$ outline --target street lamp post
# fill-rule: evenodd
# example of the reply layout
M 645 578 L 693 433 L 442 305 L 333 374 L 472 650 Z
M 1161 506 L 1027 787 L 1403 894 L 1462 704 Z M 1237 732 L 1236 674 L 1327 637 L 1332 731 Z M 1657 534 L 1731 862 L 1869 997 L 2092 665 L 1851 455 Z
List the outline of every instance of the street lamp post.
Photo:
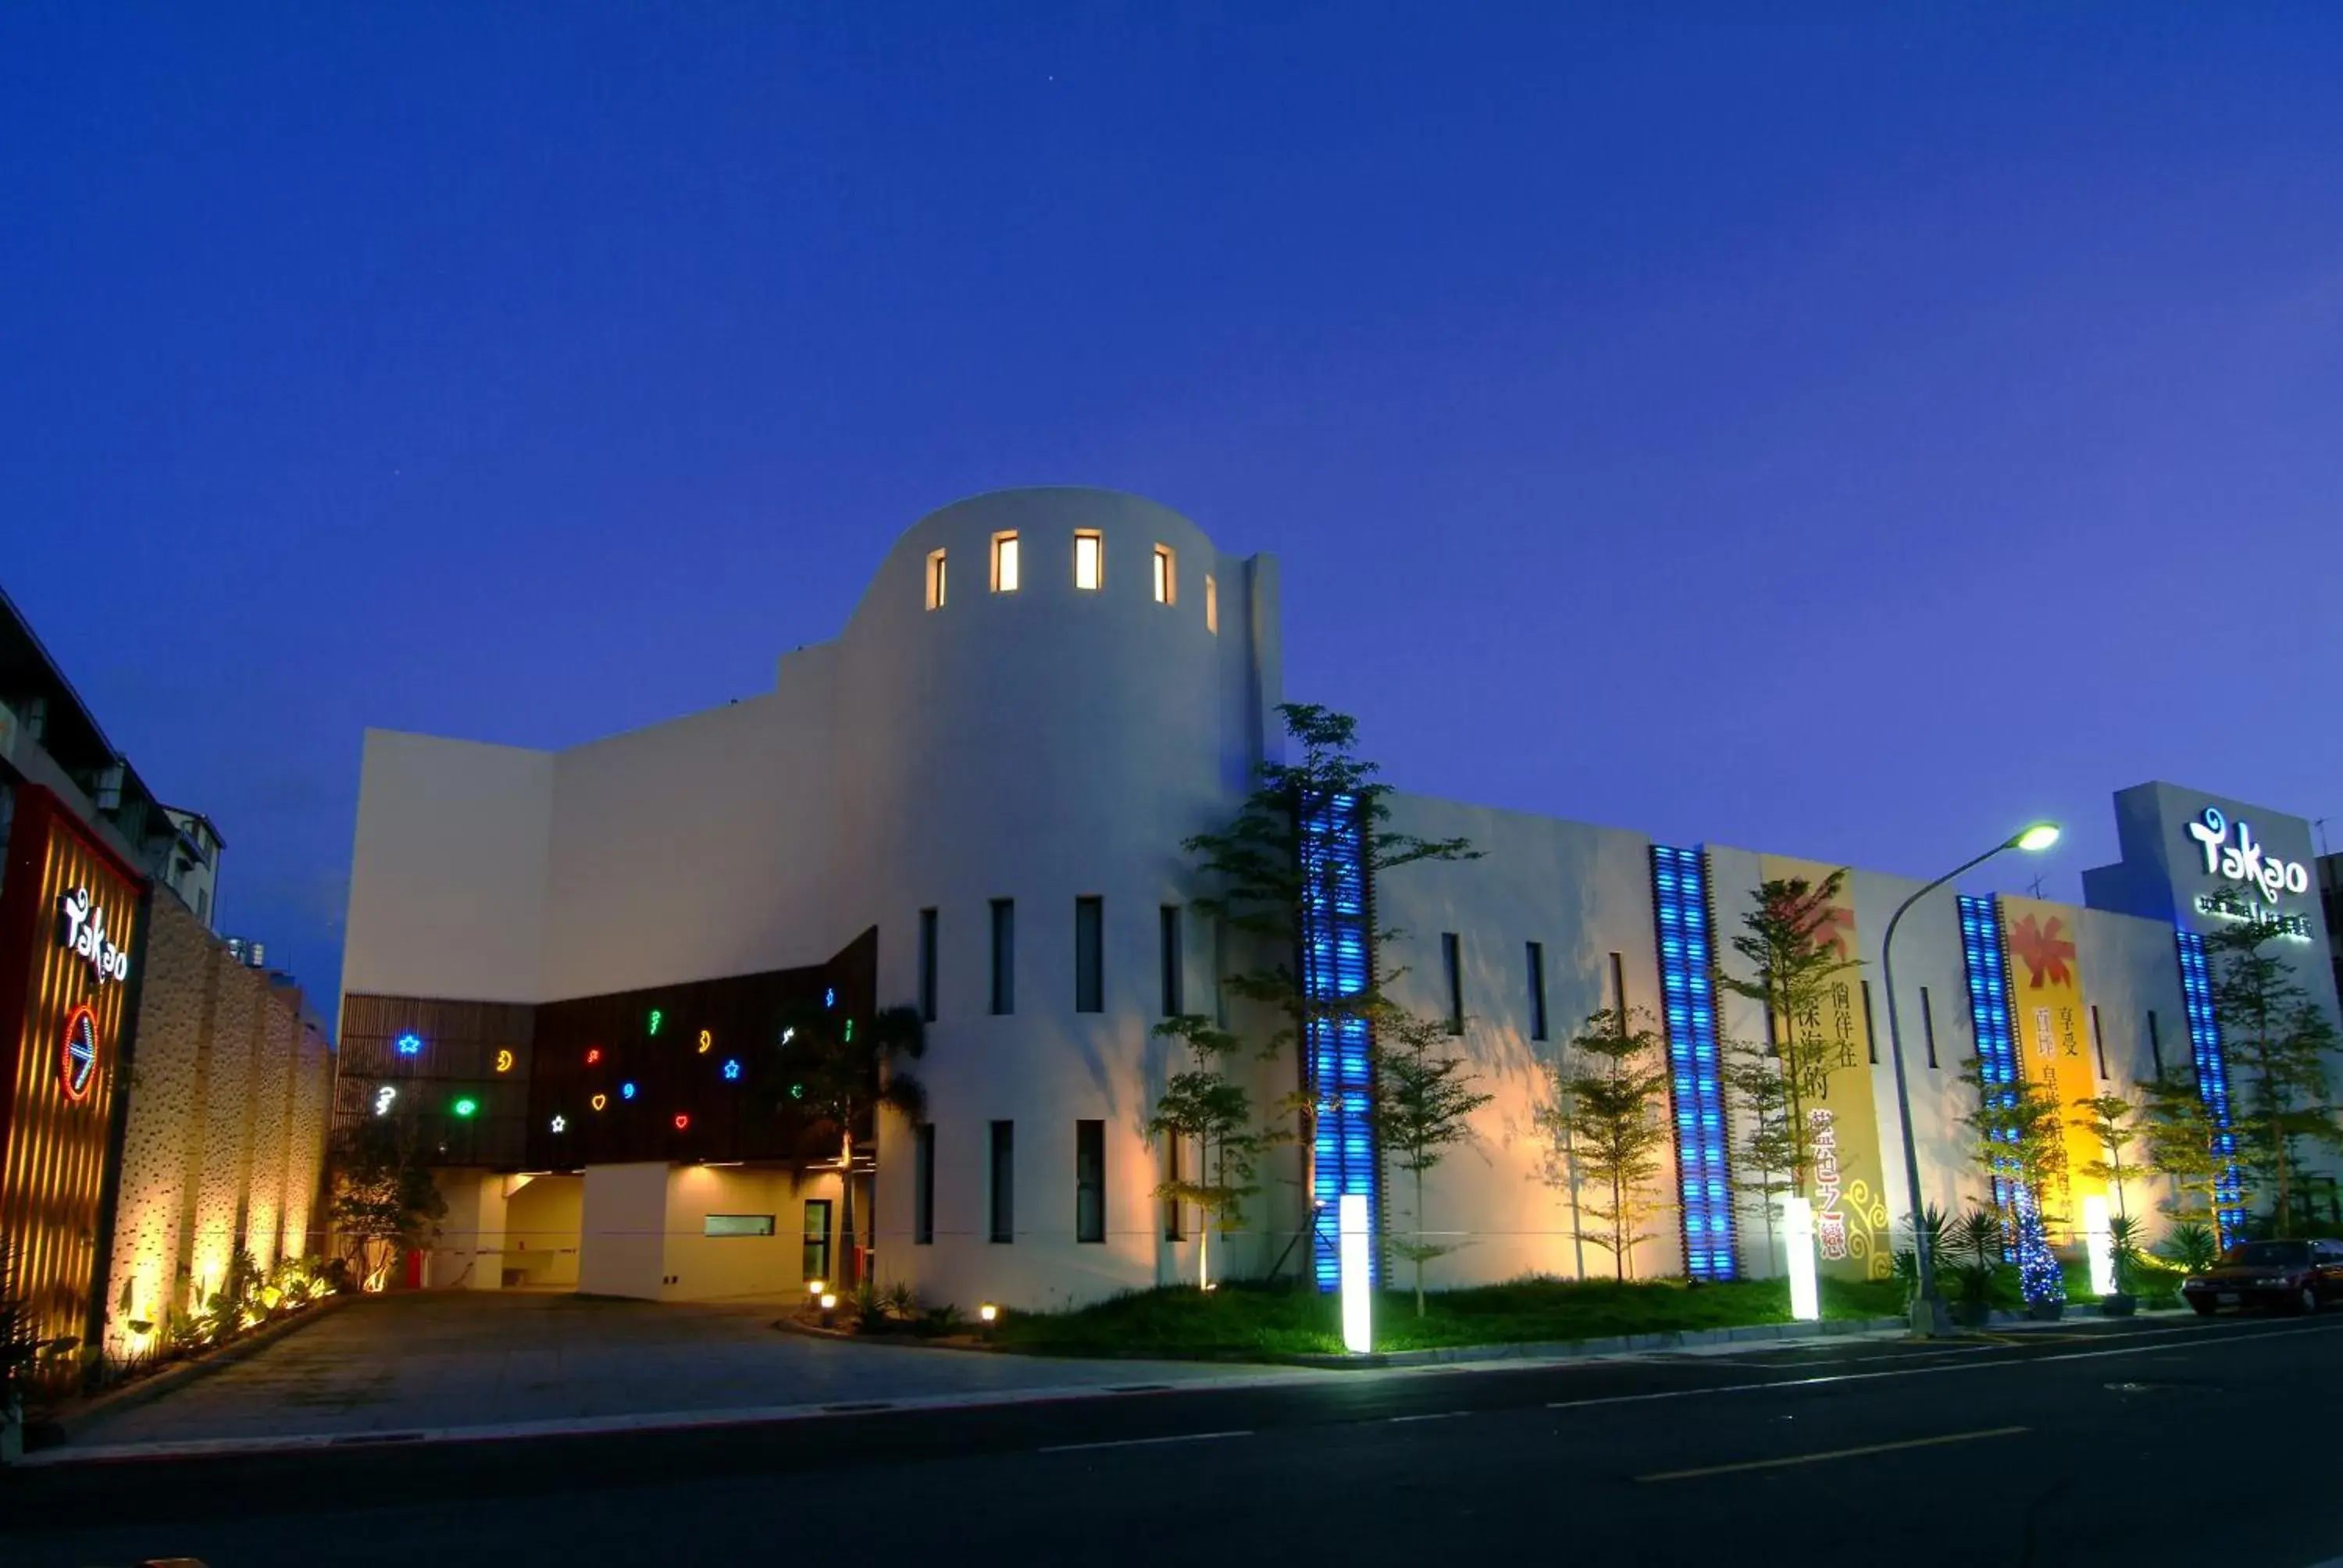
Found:
M 1883 942 L 1882 960 L 1902 1145 L 1917 1272 L 1917 1288 L 1910 1313 L 1911 1333 L 1916 1338 L 1946 1337 L 1952 1326 L 1937 1285 L 1935 1257 L 1923 1219 L 1924 1206 L 1894 979 L 1893 942 L 1900 920 L 1919 900 L 2006 850 L 2016 849 L 2036 853 L 2056 842 L 2060 830 L 2056 824 L 2042 822 L 2031 826 L 1920 888 L 1900 904 L 1890 918 Z

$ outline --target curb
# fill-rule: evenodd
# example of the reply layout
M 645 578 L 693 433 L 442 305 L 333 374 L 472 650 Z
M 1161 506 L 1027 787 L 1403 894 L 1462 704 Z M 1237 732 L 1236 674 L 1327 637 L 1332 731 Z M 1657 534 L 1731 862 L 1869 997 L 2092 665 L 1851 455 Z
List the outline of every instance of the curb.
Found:
M 1460 1346 L 1373 1353 L 1363 1356 L 1299 1353 L 1277 1356 L 1278 1362 L 1339 1370 L 1462 1364 L 1516 1360 L 1563 1361 L 1722 1344 L 1755 1343 L 1882 1332 L 1905 1328 L 1906 1321 L 1901 1317 L 1744 1325 L 1713 1330 L 1678 1331 L 1583 1340 Z
M 94 1422 L 136 1409 L 220 1369 L 237 1363 L 357 1299 L 351 1294 L 332 1295 L 306 1310 L 197 1358 L 181 1362 L 155 1373 L 95 1397 L 54 1421 L 66 1443 L 76 1442 Z

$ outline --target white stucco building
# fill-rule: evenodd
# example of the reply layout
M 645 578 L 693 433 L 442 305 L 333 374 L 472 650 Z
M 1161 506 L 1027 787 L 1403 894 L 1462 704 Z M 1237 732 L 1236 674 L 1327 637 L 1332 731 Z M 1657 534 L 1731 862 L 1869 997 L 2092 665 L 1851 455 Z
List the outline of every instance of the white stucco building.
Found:
M 529 1282 L 669 1299 L 786 1290 L 845 1262 L 840 1170 L 776 1145 L 757 1117 L 775 1009 L 818 996 L 850 1012 L 910 1003 L 928 1017 L 923 1122 L 882 1114 L 854 1200 L 874 1272 L 939 1302 L 1055 1305 L 1195 1276 L 1199 1226 L 1153 1196 L 1173 1157 L 1144 1127 L 1180 1050 L 1151 1031 L 1168 1012 L 1231 1010 L 1218 978 L 1247 956 L 1191 907 L 1202 890 L 1182 839 L 1227 822 L 1279 739 L 1282 689 L 1276 562 L 1223 553 L 1190 520 L 1127 494 L 1057 487 L 982 495 L 923 518 L 898 540 L 839 637 L 784 657 L 768 694 L 557 753 L 369 731 L 347 914 L 339 1115 L 417 1115 L 438 1151 L 452 1212 L 427 1280 L 482 1287 Z M 1374 924 L 1404 931 L 1380 962 L 1408 967 L 1394 995 L 1425 1016 L 1457 1015 L 1459 1044 L 1493 1099 L 1428 1189 L 1425 1224 L 1462 1243 L 1437 1269 L 1444 1283 L 1608 1271 L 1535 1112 L 1551 1099 L 1546 1069 L 1593 1009 L 1649 1009 L 1674 1059 L 1681 1166 L 1636 1272 L 1704 1271 L 1773 1272 L 1762 1213 L 1725 1188 L 1733 1113 L 1713 1087 L 1716 1036 L 1763 1037 L 1765 1022 L 1729 1000 L 1704 1016 L 1707 968 L 1760 880 L 1835 869 L 1732 849 L 1658 846 L 1636 832 L 1398 795 L 1393 828 L 1473 841 L 1481 859 L 1406 867 L 1373 888 Z M 1896 980 L 1928 1198 L 1947 1205 L 1983 1190 L 1959 1121 L 1976 1094 L 1956 1078 L 1992 1003 L 1972 979 L 1987 951 L 2016 1050 L 2049 1047 L 2117 1089 L 2192 1052 L 2181 932 L 2217 919 L 2189 821 L 2248 822 L 2269 856 L 2309 863 L 2308 826 L 2249 805 L 2154 784 L 2118 797 L 2124 862 L 2092 876 L 2089 910 L 2004 899 L 1963 910 L 1948 889 L 1916 906 L 1897 936 Z M 1890 912 L 1918 882 L 1856 869 L 1836 922 L 1862 966 L 1824 1030 L 1850 1054 L 1829 1114 L 1846 1159 L 1825 1204 L 1839 1267 L 1884 1270 L 1889 1227 L 1905 1210 L 1879 944 Z M 1264 1166 L 1265 1191 L 1223 1255 L 1240 1273 L 1310 1266 L 1291 1152 Z M 2281 881 L 2276 906 L 2301 917 L 2305 977 L 2333 1009 L 2324 916 Z M 1292 1058 L 1257 1067 L 1261 1098 L 1292 1088 Z M 1406 1191 L 1378 1192 L 1386 1224 L 1413 1224 Z M 1374 1160 L 1342 1179 L 1375 1183 Z

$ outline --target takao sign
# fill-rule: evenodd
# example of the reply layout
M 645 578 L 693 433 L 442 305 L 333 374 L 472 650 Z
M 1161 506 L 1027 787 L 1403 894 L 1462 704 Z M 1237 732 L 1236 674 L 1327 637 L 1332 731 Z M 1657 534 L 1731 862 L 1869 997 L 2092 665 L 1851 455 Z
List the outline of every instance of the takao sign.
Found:
M 2204 858 L 2204 873 L 2249 884 L 2273 904 L 2285 894 L 2305 894 L 2309 885 L 2308 868 L 2302 863 L 2266 854 L 2245 820 L 2229 821 L 2217 806 L 2206 806 L 2198 819 L 2186 824 L 2186 831 L 2197 843 Z
M 105 910 L 95 903 L 87 888 L 77 888 L 59 899 L 61 919 L 57 941 L 88 964 L 98 985 L 111 981 L 120 981 L 127 979 L 130 960 L 128 951 L 116 944 L 107 935 Z

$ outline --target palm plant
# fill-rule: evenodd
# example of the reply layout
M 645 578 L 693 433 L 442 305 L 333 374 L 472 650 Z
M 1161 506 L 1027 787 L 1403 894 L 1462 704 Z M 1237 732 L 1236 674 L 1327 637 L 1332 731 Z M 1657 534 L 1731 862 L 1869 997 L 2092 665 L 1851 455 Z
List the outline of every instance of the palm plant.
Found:
M 843 1283 L 853 1286 L 858 1276 L 856 1196 L 853 1161 L 856 1138 L 876 1136 L 875 1117 L 882 1106 L 915 1121 L 925 1112 L 926 1093 L 919 1079 L 896 1065 L 897 1058 L 917 1059 L 925 1053 L 924 1023 L 916 1006 L 886 1008 L 860 1024 L 835 1008 L 800 1009 L 786 1019 L 780 1033 L 779 1081 L 787 1085 L 787 1095 L 806 1113 L 834 1129 L 839 1141 L 842 1192 Z
M 1917 1246 L 1924 1241 L 1930 1258 L 1940 1267 L 1946 1262 L 1947 1238 L 1951 1223 L 1948 1216 L 1935 1204 L 1925 1204 L 1916 1224 L 1907 1221 L 1906 1227 L 1908 1244 L 1899 1248 L 1894 1254 L 1895 1277 L 1904 1284 L 1907 1302 L 1918 1290 Z
M 2164 1239 L 2154 1250 L 2155 1253 L 2185 1273 L 2198 1273 L 2212 1267 L 2219 1253 L 2218 1241 L 2211 1227 L 2200 1221 L 2186 1221 L 2173 1225 Z
M 2002 1216 L 1994 1209 L 1973 1205 L 1946 1231 L 1942 1241 L 1946 1273 L 1956 1288 L 1960 1306 L 1979 1318 L 1990 1309 L 1996 1279 L 2006 1249 Z
M 2143 1222 L 2137 1218 L 2118 1213 L 2108 1220 L 2108 1241 L 2115 1297 L 2131 1298 L 2145 1255 L 2140 1242 L 2145 1232 Z

